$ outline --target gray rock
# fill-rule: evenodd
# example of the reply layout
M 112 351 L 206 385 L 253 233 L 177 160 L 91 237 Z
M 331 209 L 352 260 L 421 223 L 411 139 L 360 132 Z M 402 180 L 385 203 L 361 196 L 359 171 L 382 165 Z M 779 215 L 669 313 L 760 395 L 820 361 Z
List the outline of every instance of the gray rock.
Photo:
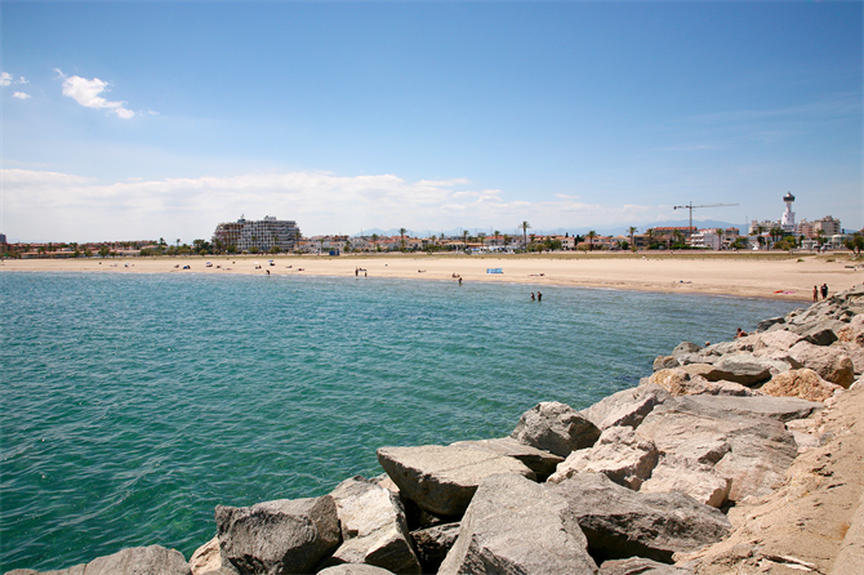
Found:
M 599 428 L 614 411 L 639 403 L 648 398 L 657 406 L 670 397 L 669 392 L 646 381 L 638 387 L 626 389 L 608 396 L 595 404 L 581 411 L 580 414 Z
M 725 357 L 715 364 L 715 370 L 719 373 L 719 377 L 705 377 L 712 381 L 725 380 L 739 383 L 743 385 L 750 386 L 767 381 L 771 378 L 771 365 L 767 363 L 764 359 L 756 357 L 750 353 L 740 353 Z
M 664 369 L 670 369 L 678 367 L 680 365 L 678 358 L 670 355 L 671 356 L 658 356 L 654 361 L 652 367 L 654 372 Z
M 789 355 L 798 361 L 804 366 L 816 372 L 825 380 L 848 388 L 854 380 L 855 369 L 852 361 L 841 347 L 829 346 L 831 347 L 817 346 L 805 341 L 801 341 L 789 350 Z
M 693 571 L 689 569 L 657 562 L 649 559 L 638 557 L 634 557 L 628 559 L 607 561 L 602 564 L 599 575 L 694 575 Z
M 487 476 L 502 473 L 515 473 L 534 480 L 535 473 L 523 463 L 512 457 L 504 456 L 491 452 L 468 447 L 427 445 L 416 447 L 384 447 L 377 450 L 378 461 L 399 489 L 402 495 L 416 502 L 419 507 L 431 513 L 441 516 L 458 516 L 464 512 L 481 481 Z
M 671 355 L 675 357 L 688 354 L 697 353 L 703 349 L 702 346 L 698 345 L 694 343 L 685 341 L 680 343 L 673 350 Z
M 493 439 L 457 442 L 451 445 L 484 450 L 502 455 L 516 458 L 534 471 L 538 481 L 543 481 L 554 472 L 558 464 L 565 459 L 561 456 L 523 444 L 511 437 Z
M 486 478 L 480 486 L 463 519 L 459 536 L 438 571 L 439 575 L 504 574 L 522 575 L 566 573 L 576 575 L 595 575 L 598 568 L 586 551 L 587 542 L 565 498 L 551 493 L 542 486 L 517 475 L 497 475 Z
M 800 334 L 807 341 L 815 345 L 822 346 L 829 346 L 839 339 L 833 329 L 824 323 L 822 323 L 811 328 Z M 843 323 L 831 321 L 830 324 L 835 325 L 839 324 L 836 329 L 838 329 L 843 326 Z
M 631 427 L 612 427 L 605 430 L 598 441 L 593 447 L 572 453 L 558 468 L 548 481 L 552 483 L 559 483 L 581 472 L 602 473 L 618 484 L 636 490 L 648 478 L 657 463 L 659 454 L 653 442 L 641 438 Z
M 557 484 L 546 484 L 549 490 L 564 497 L 568 502 L 588 540 L 590 553 L 595 559 L 606 560 L 640 556 L 667 563 L 671 562 L 673 553 L 694 551 L 720 540 L 730 532 L 729 520 L 718 510 L 700 503 L 681 493 L 644 493 L 632 491 L 613 482 L 602 474 L 584 473 Z
M 370 565 L 358 564 L 341 564 L 343 565 L 332 566 L 319 571 L 316 575 L 393 575 L 392 572 L 382 568 Z
M 747 396 L 709 396 L 702 395 L 688 397 L 696 403 L 712 409 L 717 409 L 741 415 L 752 415 L 765 417 L 784 422 L 808 417 L 814 412 L 824 406 L 820 403 L 793 397 L 777 397 L 765 395 Z
M 757 342 L 754 346 L 754 352 L 766 349 L 770 349 L 782 351 L 787 351 L 802 339 L 800 335 L 785 329 L 780 329 L 760 334 L 759 335 Z
M 591 446 L 599 438 L 600 430 L 590 421 L 582 416 L 570 406 L 557 402 L 542 402 L 523 414 L 511 435 L 515 439 L 521 443 L 565 457 L 573 451 Z
M 340 522 L 343 542 L 333 554 L 330 561 L 334 563 L 369 564 L 397 573 L 415 574 L 421 572 L 419 561 L 415 555 L 410 541 L 404 509 L 397 495 L 360 476 L 342 482 L 331 494 L 336 504 L 338 517 Z
M 26 569 L 20 569 L 7 572 L 6 575 L 133 575 L 190 575 L 189 566 L 180 552 L 167 549 L 158 545 L 152 546 L 127 548 L 113 554 L 97 558 L 86 564 L 82 564 L 63 570 L 42 572 Z
M 457 539 L 460 529 L 460 523 L 447 523 L 412 531 L 411 535 L 417 555 L 424 573 L 437 573 L 441 564 Z
M 229 561 L 241 574 L 274 573 L 284 574 L 295 573 L 308 573 L 323 559 L 339 545 L 341 538 L 336 506 L 332 497 L 328 495 L 317 498 L 269 501 L 243 508 L 217 506 L 215 514 L 218 535 L 223 561 Z

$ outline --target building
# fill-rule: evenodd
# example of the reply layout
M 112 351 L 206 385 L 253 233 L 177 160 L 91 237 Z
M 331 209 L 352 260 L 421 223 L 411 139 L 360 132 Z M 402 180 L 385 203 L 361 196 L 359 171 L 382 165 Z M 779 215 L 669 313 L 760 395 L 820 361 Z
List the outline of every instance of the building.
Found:
M 242 217 L 235 222 L 222 223 L 218 224 L 212 238 L 214 245 L 221 249 L 241 252 L 267 252 L 275 249 L 281 252 L 287 252 L 293 250 L 300 237 L 300 231 L 294 220 L 280 220 L 275 217 L 267 215 L 263 220 L 247 220 Z
M 792 204 L 795 200 L 795 196 L 790 193 L 792 192 L 787 192 L 783 199 L 786 205 L 786 209 L 781 217 L 780 226 L 787 234 L 796 234 L 795 214 L 792 210 Z

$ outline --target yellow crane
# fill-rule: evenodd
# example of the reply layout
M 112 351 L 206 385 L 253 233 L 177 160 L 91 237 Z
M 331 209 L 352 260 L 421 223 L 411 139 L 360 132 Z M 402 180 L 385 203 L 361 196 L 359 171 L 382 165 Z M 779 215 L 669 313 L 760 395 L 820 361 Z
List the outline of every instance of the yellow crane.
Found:
M 693 210 L 699 208 L 709 208 L 731 206 L 737 206 L 740 204 L 721 204 L 699 205 L 693 205 L 691 200 L 689 204 L 681 206 L 674 206 L 673 208 L 674 210 L 681 209 L 689 209 L 689 227 L 688 229 L 691 234 L 693 233 L 693 227 L 692 223 L 693 219 Z

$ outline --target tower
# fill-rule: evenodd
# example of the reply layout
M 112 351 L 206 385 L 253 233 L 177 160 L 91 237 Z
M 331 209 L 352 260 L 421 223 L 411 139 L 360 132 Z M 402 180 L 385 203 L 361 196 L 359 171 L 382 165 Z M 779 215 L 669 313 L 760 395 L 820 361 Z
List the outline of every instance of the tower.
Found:
M 781 221 L 781 228 L 788 233 L 795 233 L 796 229 L 795 214 L 792 210 L 792 204 L 795 200 L 795 196 L 788 192 L 783 199 L 786 205 L 786 210 L 782 216 Z

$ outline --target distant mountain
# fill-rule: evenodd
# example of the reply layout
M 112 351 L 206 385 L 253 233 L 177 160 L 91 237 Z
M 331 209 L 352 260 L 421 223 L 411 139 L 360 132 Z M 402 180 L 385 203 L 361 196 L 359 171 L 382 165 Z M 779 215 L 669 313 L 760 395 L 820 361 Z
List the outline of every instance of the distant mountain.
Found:
M 629 226 L 591 227 L 577 227 L 567 228 L 561 227 L 552 229 L 530 228 L 527 233 L 541 235 L 584 235 L 593 230 L 599 235 L 607 236 L 628 235 Z M 448 230 L 415 230 L 406 228 L 406 234 L 415 237 L 422 237 L 439 236 L 443 233 L 446 237 L 460 237 L 465 229 L 473 236 L 480 232 L 489 236 L 493 234 L 486 228 L 455 228 Z M 713 220 L 693 220 L 693 226 L 698 229 L 707 228 L 738 228 L 742 233 L 746 232 L 746 225 Z M 685 227 L 689 226 L 689 220 L 669 220 L 657 222 L 634 224 L 637 229 L 637 234 L 642 233 L 649 228 L 666 227 Z M 381 236 L 399 236 L 399 229 L 382 230 L 378 227 L 353 234 L 353 237 L 377 235 Z M 506 233 L 511 236 L 516 235 L 521 235 L 521 232 L 506 231 L 502 230 L 502 234 Z

